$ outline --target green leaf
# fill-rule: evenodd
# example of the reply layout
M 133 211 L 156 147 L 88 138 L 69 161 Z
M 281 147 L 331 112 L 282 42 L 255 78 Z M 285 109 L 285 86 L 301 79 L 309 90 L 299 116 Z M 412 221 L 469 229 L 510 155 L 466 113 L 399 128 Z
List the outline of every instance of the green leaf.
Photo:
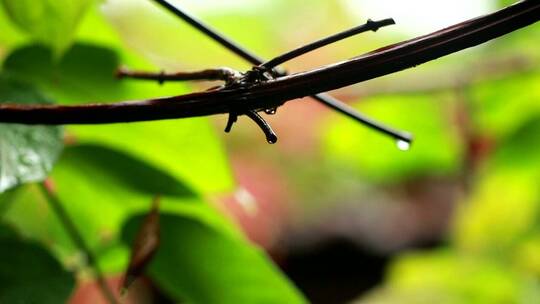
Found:
M 515 132 L 520 128 L 522 123 L 540 114 L 540 104 L 537 102 L 540 98 L 540 71 L 534 71 L 476 85 L 470 89 L 470 97 L 472 101 L 473 118 L 479 131 L 496 139 L 501 139 Z
M 140 0 L 133 0 L 129 1 L 109 1 L 102 6 L 102 11 L 121 37 L 134 49 L 143 54 L 159 67 L 167 69 L 186 69 L 206 68 L 225 65 L 247 69 L 251 67 L 245 61 L 227 50 L 188 25 L 180 19 L 152 1 Z M 210 14 L 205 14 L 194 11 L 190 11 L 221 32 L 231 37 L 240 44 L 267 58 L 279 52 L 275 49 L 276 43 L 268 42 L 275 36 L 275 27 L 273 22 L 265 22 L 264 18 L 273 18 L 265 14 L 253 14 L 248 11 L 251 6 L 246 6 L 242 9 L 238 6 L 232 4 L 233 10 L 228 11 L 223 8 L 209 10 Z M 267 13 L 272 6 L 268 5 Z
M 97 255 L 105 271 L 110 272 L 122 271 L 126 265 L 129 254 L 126 247 L 118 243 L 119 232 L 125 220 L 132 215 L 147 210 L 152 199 L 156 194 L 163 194 L 161 205 L 163 210 L 196 218 L 206 222 L 220 230 L 235 235 L 239 232 L 221 215 L 209 205 L 203 202 L 188 185 L 160 169 L 119 150 L 93 145 L 81 145 L 67 148 L 51 175 L 57 194 L 69 216 L 76 220 L 76 224 L 86 242 Z M 17 227 L 26 236 L 39 240 L 45 240 L 52 245 L 53 251 L 65 262 L 71 264 L 77 261 L 78 251 L 67 236 L 56 215 L 49 208 L 37 186 L 27 186 L 17 192 L 13 203 L 4 216 L 8 222 Z
M 75 35 L 77 27 L 83 16 L 86 10 L 92 2 L 92 0 L 2 0 L 1 2 L 12 21 L 20 28 L 32 36 L 37 41 L 51 47 L 54 51 L 55 55 L 59 56 L 70 46 Z
M 395 141 L 351 120 L 336 116 L 330 121 L 325 133 L 324 144 L 325 153 L 338 165 L 355 169 L 360 175 L 377 182 L 394 182 L 417 176 L 433 175 L 438 176 L 450 175 L 456 172 L 459 167 L 463 148 L 456 129 L 452 127 L 450 114 L 453 106 L 450 102 L 445 102 L 444 95 L 403 95 L 401 96 L 383 96 L 370 98 L 359 103 L 357 107 L 360 111 L 380 120 L 393 127 L 411 132 L 416 137 L 409 151 L 402 151 L 397 147 Z
M 212 193 L 229 191 L 234 186 L 224 149 L 212 125 L 204 118 L 194 118 L 141 123 L 92 126 L 75 126 L 67 128 L 79 142 L 109 146 L 137 157 L 187 183 L 199 192 Z M 6 73 L 30 81 L 62 103 L 115 101 L 141 99 L 152 97 L 177 95 L 187 92 L 185 86 L 174 84 L 160 86 L 156 83 L 142 81 L 120 81 L 114 78 L 114 72 L 120 64 L 118 55 L 115 51 L 101 46 L 76 44 L 58 64 L 53 62 L 51 53 L 45 49 L 34 46 L 19 49 L 7 58 L 4 65 Z
M 6 54 L 6 50 L 15 46 L 25 41 L 26 40 L 17 29 L 15 25 L 13 25 L 6 13 L 0 6 L 0 27 L 2 30 L 0 37 L 0 63 Z
M 5 227 L 0 225 L 0 235 L 4 235 L 0 240 L 0 282 L 0 303 L 39 303 L 48 304 L 65 303 L 68 299 L 75 284 L 73 276 L 62 268 L 62 267 L 47 251 L 37 244 L 19 240 L 10 232 L 4 234 Z
M 459 255 L 449 250 L 439 250 L 428 252 L 414 252 L 402 255 L 390 264 L 387 282 L 380 292 L 373 297 L 373 301 L 365 301 L 365 303 L 442 303 L 446 304 L 459 303 L 519 303 L 527 284 L 525 278 L 503 265 L 492 260 Z
M 193 218 L 162 214 L 160 219 L 161 225 L 161 243 L 157 253 L 150 265 L 150 276 L 167 292 L 178 300 L 185 300 L 190 303 L 305 303 L 306 301 L 287 279 L 273 264 L 263 252 L 251 245 L 244 239 L 224 234 L 209 226 Z M 143 217 L 138 217 L 130 220 L 124 228 L 124 240 L 130 244 Z
M 61 129 L 57 127 L 39 126 L 29 126 L 14 124 L 0 124 L 0 193 L 24 183 L 40 181 L 45 179 L 59 155 L 63 146 Z M 49 103 L 49 101 L 33 88 L 1 76 L 0 76 L 0 103 Z
M 475 186 L 464 204 L 459 205 L 454 222 L 454 240 L 457 247 L 468 252 L 480 252 L 498 255 L 511 255 L 522 240 L 538 227 L 540 204 L 540 192 L 537 185 L 540 175 L 538 168 L 540 164 L 540 120 L 538 116 L 525 123 L 516 131 L 504 139 L 486 162 L 476 178 Z
M 499 142 L 496 149 L 488 161 L 488 164 L 491 169 L 500 169 L 504 168 L 528 172 L 533 176 L 538 176 L 540 179 L 540 175 L 537 169 L 540 165 L 540 113 L 535 115 L 530 114 L 528 119 L 520 120 L 519 128 Z
M 176 179 L 165 171 L 161 171 L 129 155 L 116 150 L 101 146 L 95 145 L 80 145 L 69 148 L 66 152 L 66 157 L 71 159 L 76 162 L 71 165 L 78 167 L 85 168 L 107 174 L 108 178 L 114 179 L 113 183 L 121 185 L 125 188 L 135 192 L 152 195 L 158 194 L 166 196 L 181 197 L 187 198 L 196 196 L 195 192 L 182 182 Z

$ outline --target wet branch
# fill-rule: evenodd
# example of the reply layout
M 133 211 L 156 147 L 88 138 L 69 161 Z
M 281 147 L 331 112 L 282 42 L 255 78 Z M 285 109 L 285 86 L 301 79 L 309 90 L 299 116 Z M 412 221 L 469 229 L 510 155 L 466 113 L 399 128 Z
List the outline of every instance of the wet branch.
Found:
M 0 105 L 0 122 L 31 124 L 94 124 L 128 122 L 192 117 L 228 113 L 245 113 L 249 111 L 259 111 L 280 106 L 290 100 L 333 90 L 390 74 L 481 44 L 537 22 L 540 18 L 540 0 L 525 0 L 499 11 L 455 25 L 440 31 L 382 48 L 355 58 L 309 71 L 238 87 L 224 87 L 216 90 L 150 100 L 107 104 L 93 104 L 69 106 L 53 105 L 26 105 L 6 104 Z
M 270 77 L 284 76 L 288 73 L 276 66 L 294 58 L 340 40 L 368 31 L 376 31 L 382 27 L 394 24 L 394 20 L 390 19 L 375 21 L 370 20 L 365 24 L 319 40 L 276 57 L 270 61 L 266 62 L 255 54 L 246 49 L 200 20 L 189 14 L 177 6 L 173 5 L 167 0 L 152 0 L 155 2 L 222 46 L 255 66 L 254 70 L 267 71 Z M 316 101 L 360 123 L 381 133 L 402 141 L 408 142 L 412 142 L 412 136 L 407 132 L 396 130 L 364 115 L 341 101 L 325 93 L 320 93 L 310 96 Z

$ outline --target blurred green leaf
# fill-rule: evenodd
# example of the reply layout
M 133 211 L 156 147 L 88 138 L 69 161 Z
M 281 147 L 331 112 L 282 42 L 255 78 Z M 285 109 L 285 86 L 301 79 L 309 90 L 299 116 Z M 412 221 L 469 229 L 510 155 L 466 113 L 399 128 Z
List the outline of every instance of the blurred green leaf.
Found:
M 450 251 L 441 250 L 432 252 L 421 252 L 409 253 L 401 256 L 390 265 L 387 283 L 383 287 L 358 303 L 385 303 L 426 304 L 430 303 L 453 304 L 461 303 L 466 304 L 513 303 L 527 303 L 522 301 L 527 286 L 525 278 L 493 261 L 486 259 L 481 259 L 457 255 Z
M 34 243 L 22 241 L 16 238 L 14 232 L 4 232 L 8 229 L 4 226 L 0 226 L 0 249 L 0 292 L 0 303 L 39 303 L 48 304 L 65 303 L 68 299 L 75 285 L 75 281 L 72 275 L 63 269 L 61 265 L 44 249 L 40 246 Z
M 63 146 L 61 129 L 57 127 L 39 126 L 28 126 L 16 124 L 0 124 L 0 155 L 1 159 L 0 166 L 0 193 L 23 183 L 39 181 L 45 179 L 59 155 Z M 48 103 L 50 101 L 32 87 L 9 79 L 0 75 L 0 103 Z
M 146 209 L 154 195 L 161 191 L 165 196 L 162 203 L 163 210 L 197 218 L 228 234 L 238 235 L 239 231 L 212 207 L 201 200 L 199 193 L 205 194 L 228 191 L 233 184 L 223 147 L 207 119 L 200 118 L 133 124 L 68 127 L 69 138 L 80 145 L 67 150 L 52 175 L 60 198 L 71 217 L 75 219 L 83 234 L 84 238 L 96 252 L 104 269 L 108 272 L 123 271 L 129 255 L 128 248 L 118 243 L 117 234 L 124 220 L 132 214 Z M 29 46 L 15 50 L 4 63 L 4 71 L 13 77 L 30 81 L 56 100 L 62 103 L 102 102 L 139 99 L 187 93 L 187 86 L 176 84 L 159 85 L 151 82 L 120 81 L 114 78 L 114 71 L 123 62 L 148 69 L 148 64 L 120 47 L 121 43 L 106 23 L 93 11 L 81 26 L 83 39 L 101 45 L 77 44 L 55 63 L 51 51 L 39 46 Z M 19 228 L 24 235 L 47 242 L 62 259 L 71 265 L 78 265 L 79 255 L 56 218 L 51 212 L 37 187 L 27 186 L 18 193 L 13 204 L 6 215 L 8 221 Z
M 215 132 L 206 119 L 194 118 L 174 121 L 161 121 L 142 123 L 137 123 L 129 125 L 79 126 L 69 128 L 77 137 L 78 142 L 104 145 L 124 152 L 140 159 L 182 181 L 200 193 L 217 193 L 231 191 L 233 183 L 224 149 L 216 137 Z
M 162 288 L 178 300 L 186 300 L 190 303 L 306 303 L 305 299 L 267 258 L 263 252 L 250 245 L 243 239 L 224 234 L 193 218 L 163 214 L 160 219 L 161 225 L 161 243 L 157 253 L 150 265 L 150 274 Z M 124 240 L 130 244 L 143 217 L 139 217 L 129 220 L 124 230 Z
M 460 206 L 455 216 L 454 231 L 454 239 L 456 247 L 466 252 L 481 253 L 498 256 L 508 254 L 516 243 L 526 234 L 534 228 L 534 224 L 538 218 L 537 214 L 540 207 L 538 203 L 539 193 L 536 181 L 529 173 L 509 169 L 495 170 L 483 175 L 479 180 L 472 195 L 467 199 L 467 203 Z
M 537 175 L 540 179 L 540 173 L 536 169 L 540 164 L 540 113 L 535 115 L 532 112 L 529 119 L 523 119 L 520 121 L 519 128 L 513 132 L 508 134 L 504 139 L 499 142 L 497 147 L 488 160 L 486 165 L 495 170 L 504 168 L 519 171 L 529 172 L 532 175 Z
M 160 67 L 169 70 L 185 70 L 207 68 L 219 66 L 228 66 L 247 69 L 249 65 L 245 61 L 206 37 L 174 15 L 170 13 L 151 1 L 141 0 L 130 0 L 126 1 L 109 1 L 102 6 L 102 11 L 123 39 L 134 49 Z M 232 5 L 236 10 L 213 9 L 210 14 L 199 12 L 179 2 L 175 2 L 174 5 L 179 5 L 213 27 L 246 47 L 263 56 L 269 57 L 276 53 L 272 51 L 274 46 L 271 40 L 274 36 L 272 23 L 264 21 L 265 15 L 248 11 L 250 7 L 257 7 L 257 4 L 247 5 L 242 9 L 237 5 Z
M 75 220 L 84 239 L 96 253 L 107 272 L 123 271 L 129 255 L 127 248 L 118 243 L 118 234 L 124 221 L 131 215 L 147 209 L 154 195 L 163 193 L 162 210 L 197 218 L 208 223 L 223 232 L 235 235 L 240 233 L 213 208 L 202 201 L 187 185 L 155 167 L 123 152 L 104 147 L 88 145 L 67 148 L 51 175 L 58 196 L 70 217 Z M 77 263 L 78 249 L 74 247 L 54 213 L 52 213 L 38 188 L 32 186 L 19 190 L 12 206 L 5 214 L 6 221 L 17 227 L 24 235 L 39 240 L 45 240 L 52 245 L 55 253 L 69 264 Z
M 540 113 L 540 107 L 538 101 L 540 98 L 540 73 L 536 72 L 532 72 L 513 77 L 492 81 L 476 85 L 470 89 L 470 97 L 472 101 L 473 118 L 475 122 L 479 132 L 488 135 L 497 139 L 501 139 L 517 131 L 523 122 Z
M 6 14 L 5 10 L 0 6 L 0 27 L 2 30 L 0 37 L 0 62 L 2 61 L 8 50 L 10 48 L 24 42 L 26 40 L 21 34 L 15 27 L 9 19 L 9 18 Z
M 537 116 L 524 123 L 521 119 L 521 127 L 501 141 L 477 175 L 474 189 L 467 199 L 467 203 L 460 206 L 455 216 L 454 235 L 457 248 L 471 252 L 478 252 L 499 255 L 511 255 L 514 247 L 519 245 L 523 238 L 536 229 L 539 218 L 538 213 L 540 209 L 540 192 L 537 186 L 537 182 L 540 177 L 538 169 L 540 165 L 540 120 Z
M 160 93 L 171 94 L 171 90 L 165 91 L 155 83 L 149 82 L 134 83 L 134 82 L 117 80 L 114 75 L 116 70 L 121 64 L 118 53 L 113 49 L 96 45 L 80 44 L 75 44 L 63 57 L 60 61 L 54 61 L 52 52 L 42 46 L 32 45 L 19 48 L 13 51 L 6 59 L 3 67 L 4 71 L 12 76 L 32 83 L 61 103 L 106 102 L 110 102 L 134 98 L 144 98 L 149 95 L 149 91 L 155 91 L 150 94 L 156 95 Z M 177 90 L 184 91 L 183 87 L 177 86 Z
M 536 231 L 527 237 L 521 240 L 514 250 L 512 251 L 514 263 L 517 269 L 521 270 L 525 273 L 530 273 L 536 277 L 540 274 L 540 233 Z
M 90 126 L 75 126 L 67 128 L 82 143 L 89 143 L 110 146 L 141 159 L 185 182 L 200 192 L 225 192 L 232 188 L 233 182 L 224 150 L 212 127 L 205 118 L 175 120 L 142 123 Z M 114 72 L 120 64 L 118 54 L 111 49 L 98 46 L 76 44 L 57 65 L 53 62 L 51 53 L 45 49 L 34 46 L 19 49 L 6 59 L 4 66 L 6 73 L 31 81 L 60 102 L 68 103 L 95 102 L 141 99 L 151 97 L 176 95 L 186 93 L 185 86 L 174 84 L 160 86 L 156 83 L 136 81 L 120 81 L 114 78 Z
M 2 0 L 2 3 L 7 13 L 13 22 L 20 28 L 32 36 L 37 41 L 51 47 L 53 49 L 56 56 L 61 55 L 71 44 L 76 32 L 77 27 L 87 9 L 93 1 L 88 0 Z
M 192 189 L 180 181 L 169 175 L 167 171 L 161 171 L 133 157 L 128 154 L 105 147 L 94 145 L 78 145 L 68 149 L 66 157 L 76 158 L 78 162 L 84 163 L 84 167 L 88 166 L 105 173 L 117 184 L 121 185 L 131 191 L 150 195 L 161 194 L 159 195 L 189 198 L 197 196 Z
M 324 140 L 324 148 L 327 155 L 341 166 L 354 168 L 362 175 L 372 180 L 383 182 L 394 182 L 406 178 L 424 175 L 446 175 L 455 173 L 460 165 L 462 154 L 462 146 L 458 138 L 457 130 L 451 125 L 451 117 L 452 104 L 447 102 L 439 95 L 405 95 L 401 96 L 383 96 L 370 98 L 359 103 L 357 109 L 396 128 L 414 133 L 415 139 L 409 151 L 400 151 L 392 140 L 351 120 L 336 117 L 329 122 Z

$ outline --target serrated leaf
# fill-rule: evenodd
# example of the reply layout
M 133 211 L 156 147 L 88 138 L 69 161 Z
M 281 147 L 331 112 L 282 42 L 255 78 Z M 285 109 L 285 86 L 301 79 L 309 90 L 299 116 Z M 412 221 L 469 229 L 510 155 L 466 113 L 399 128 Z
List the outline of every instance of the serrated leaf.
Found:
M 45 179 L 62 150 L 63 145 L 61 129 L 57 127 L 43 126 L 30 126 L 15 124 L 0 124 L 0 193 L 24 183 L 40 181 Z M 0 76 L 0 103 L 49 103 L 48 99 L 31 87 Z
M 2 231 L 7 228 L 0 226 L 0 235 L 4 235 L 0 240 L 0 282 L 0 303 L 39 303 L 48 304 L 65 303 L 69 297 L 75 284 L 73 276 L 62 268 L 62 267 L 47 251 L 37 244 L 19 240 L 12 232 L 3 233 Z
M 162 214 L 160 218 L 161 234 L 160 248 L 149 266 L 150 276 L 167 292 L 175 298 L 192 303 L 306 303 L 305 299 L 286 277 L 281 273 L 265 254 L 242 238 L 225 234 L 206 224 L 194 218 L 168 214 Z M 131 242 L 141 221 L 142 217 L 138 217 L 130 220 L 124 228 L 124 238 L 125 242 Z
M 76 32 L 77 27 L 83 17 L 85 12 L 92 2 L 92 0 L 0 0 L 12 21 L 21 29 L 28 33 L 37 41 L 51 47 L 57 56 L 62 54 L 71 44 Z

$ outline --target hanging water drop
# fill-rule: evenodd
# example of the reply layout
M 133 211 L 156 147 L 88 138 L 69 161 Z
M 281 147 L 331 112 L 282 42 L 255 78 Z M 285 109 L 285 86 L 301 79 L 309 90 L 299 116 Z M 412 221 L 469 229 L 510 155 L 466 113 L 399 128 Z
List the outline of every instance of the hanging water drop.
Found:
M 271 109 L 266 109 L 265 112 L 266 114 L 271 115 L 275 115 L 277 111 L 277 108 L 269 108 Z
M 399 150 L 404 151 L 408 151 L 410 149 L 411 145 L 409 142 L 402 140 L 398 140 L 397 142 L 397 146 Z

